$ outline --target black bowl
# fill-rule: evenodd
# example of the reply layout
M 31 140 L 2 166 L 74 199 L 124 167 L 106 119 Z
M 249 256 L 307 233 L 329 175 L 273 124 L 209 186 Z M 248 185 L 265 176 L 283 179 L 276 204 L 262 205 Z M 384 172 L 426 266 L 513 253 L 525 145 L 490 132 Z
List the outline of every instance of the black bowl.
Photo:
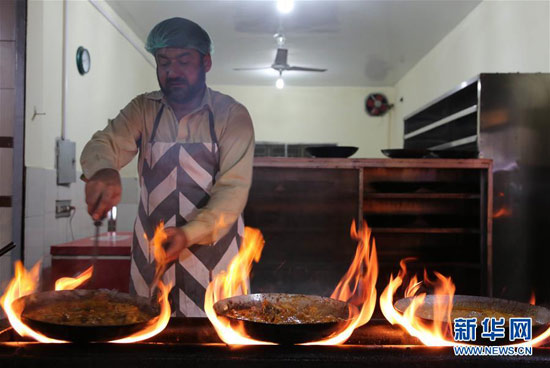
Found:
M 382 149 L 381 152 L 386 156 L 390 158 L 432 158 L 437 156 L 432 155 L 430 151 L 426 149 Z
M 349 157 L 355 153 L 358 149 L 358 147 L 352 146 L 321 146 L 319 147 L 306 147 L 306 151 L 311 155 L 318 158 L 345 158 Z

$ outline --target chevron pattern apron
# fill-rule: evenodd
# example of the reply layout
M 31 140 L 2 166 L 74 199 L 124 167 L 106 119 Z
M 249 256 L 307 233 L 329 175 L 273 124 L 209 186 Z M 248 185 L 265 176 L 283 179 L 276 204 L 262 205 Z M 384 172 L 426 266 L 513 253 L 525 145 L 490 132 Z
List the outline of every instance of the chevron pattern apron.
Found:
M 143 157 L 140 181 L 140 201 L 134 229 L 131 266 L 130 294 L 150 297 L 151 293 L 150 284 L 154 276 L 154 257 L 143 234 L 151 240 L 158 225 L 162 220 L 166 227 L 172 226 L 181 227 L 195 217 L 197 211 L 207 204 L 219 167 L 219 151 L 212 112 L 208 109 L 211 142 L 197 143 L 163 142 L 154 141 L 156 133 L 164 108 L 163 104 L 156 116 L 151 136 L 142 153 Z M 230 261 L 238 252 L 244 230 L 244 224 L 241 215 L 232 226 L 227 234 L 212 245 L 193 245 L 182 252 L 178 261 L 169 266 L 163 278 L 164 283 L 171 282 L 175 285 L 170 294 L 173 316 L 204 317 L 204 298 L 206 289 L 213 276 L 226 269 Z

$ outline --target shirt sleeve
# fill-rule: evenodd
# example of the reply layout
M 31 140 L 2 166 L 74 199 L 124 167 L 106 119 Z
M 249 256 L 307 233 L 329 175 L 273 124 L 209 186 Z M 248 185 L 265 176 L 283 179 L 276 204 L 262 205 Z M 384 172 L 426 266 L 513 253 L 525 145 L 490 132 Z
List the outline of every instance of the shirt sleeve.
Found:
M 101 131 L 97 131 L 83 149 L 80 160 L 84 176 L 89 180 L 98 170 L 109 168 L 119 170 L 131 161 L 138 151 L 137 141 L 140 139 L 143 127 L 143 104 L 139 95 L 120 111 L 116 118 L 109 120 L 106 128 Z
M 254 132 L 251 118 L 247 110 L 243 105 L 235 104 L 231 108 L 226 126 L 219 137 L 220 161 L 220 170 L 217 176 L 216 182 L 212 189 L 210 199 L 206 205 L 198 211 L 195 218 L 182 227 L 190 244 L 212 244 L 226 234 L 244 210 L 252 180 L 254 152 Z

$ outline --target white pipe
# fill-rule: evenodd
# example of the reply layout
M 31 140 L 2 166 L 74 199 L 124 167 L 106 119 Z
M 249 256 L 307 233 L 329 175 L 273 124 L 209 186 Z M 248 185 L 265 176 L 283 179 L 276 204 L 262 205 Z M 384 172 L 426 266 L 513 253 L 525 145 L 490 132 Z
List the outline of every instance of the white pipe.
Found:
M 124 38 L 141 54 L 152 67 L 156 68 L 155 62 L 152 56 L 144 50 L 144 45 L 141 41 L 131 30 L 127 30 L 119 23 L 117 19 L 104 8 L 109 5 L 99 5 L 100 1 L 96 0 L 89 0 L 90 3 L 105 17 Z
M 61 139 L 64 140 L 66 136 L 67 105 L 66 100 L 67 95 L 68 91 L 68 76 L 67 59 L 68 37 L 68 28 L 67 24 L 68 14 L 68 0 L 63 0 L 63 34 L 62 57 L 62 110 L 61 133 Z

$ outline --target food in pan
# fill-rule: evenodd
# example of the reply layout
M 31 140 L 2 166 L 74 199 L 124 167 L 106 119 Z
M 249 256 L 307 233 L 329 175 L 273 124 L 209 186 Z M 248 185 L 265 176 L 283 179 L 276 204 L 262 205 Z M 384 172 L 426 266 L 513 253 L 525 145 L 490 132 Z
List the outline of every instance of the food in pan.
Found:
M 541 307 L 508 300 L 476 296 L 454 295 L 450 317 L 451 321 L 457 318 L 476 318 L 479 325 L 486 317 L 493 317 L 498 319 L 504 318 L 506 325 L 511 318 L 524 317 L 532 318 L 533 323 L 544 324 L 548 324 L 550 320 L 550 311 Z M 437 306 L 437 298 L 429 294 L 415 312 L 415 315 L 426 320 L 434 320 L 434 306 Z M 405 298 L 395 302 L 395 308 L 403 314 L 410 305 L 412 298 Z M 445 311 L 448 306 L 443 298 L 440 307 Z M 442 318 L 447 322 L 447 315 L 436 317 Z
M 54 324 L 58 324 L 76 326 L 107 326 L 126 325 L 145 322 L 150 320 L 151 316 L 139 309 L 139 307 L 128 302 L 118 301 L 114 301 L 104 295 L 97 294 L 92 297 L 75 300 L 60 300 L 40 306 L 34 306 L 32 309 L 23 311 L 23 317 L 37 321 Z
M 510 318 L 518 317 L 516 315 L 499 310 L 488 308 L 463 307 L 459 306 L 454 306 L 451 312 L 451 317 L 454 321 L 455 318 L 477 318 L 478 323 L 482 321 L 485 317 L 494 317 L 498 319 L 505 318 L 506 322 Z
M 318 323 L 327 323 L 344 321 L 345 319 L 333 313 L 326 313 L 326 311 L 320 311 L 316 305 L 312 304 L 298 306 L 290 301 L 285 302 L 280 300 L 278 303 L 273 303 L 267 300 L 263 300 L 260 304 L 245 306 L 238 308 L 232 308 L 225 311 L 224 315 L 231 318 L 256 322 L 279 324 L 295 324 Z
M 494 317 L 498 319 L 502 317 L 505 318 L 506 323 L 509 318 L 519 317 L 513 314 L 504 312 L 500 310 L 495 309 L 471 306 L 453 306 L 450 317 L 452 321 L 457 318 L 477 318 L 478 325 L 484 318 L 489 317 Z M 433 320 L 433 308 L 432 304 L 427 306 L 421 306 L 416 314 L 422 318 Z

